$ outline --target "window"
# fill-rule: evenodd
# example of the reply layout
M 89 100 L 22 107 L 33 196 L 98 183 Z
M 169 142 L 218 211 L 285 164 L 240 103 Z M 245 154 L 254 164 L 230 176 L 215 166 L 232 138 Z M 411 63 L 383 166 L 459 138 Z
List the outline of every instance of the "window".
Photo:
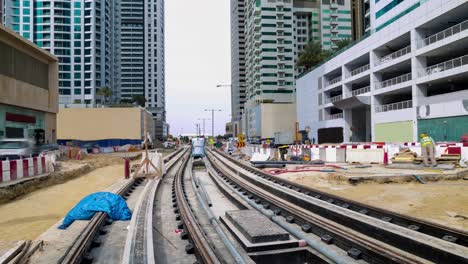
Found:
M 376 18 L 378 18 L 380 17 L 395 7 L 399 4 L 405 0 L 394 0 L 392 1 L 384 7 L 378 11 L 376 13 Z

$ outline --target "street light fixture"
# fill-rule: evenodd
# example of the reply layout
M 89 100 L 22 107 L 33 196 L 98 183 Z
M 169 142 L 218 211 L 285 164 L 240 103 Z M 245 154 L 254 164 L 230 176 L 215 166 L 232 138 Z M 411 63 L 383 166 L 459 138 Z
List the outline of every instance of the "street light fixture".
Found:
M 212 136 L 214 139 L 214 112 L 217 111 L 219 112 L 223 110 L 217 109 L 206 109 L 203 111 L 207 111 L 210 112 L 211 110 L 212 115 L 212 119 L 211 117 L 212 123 Z

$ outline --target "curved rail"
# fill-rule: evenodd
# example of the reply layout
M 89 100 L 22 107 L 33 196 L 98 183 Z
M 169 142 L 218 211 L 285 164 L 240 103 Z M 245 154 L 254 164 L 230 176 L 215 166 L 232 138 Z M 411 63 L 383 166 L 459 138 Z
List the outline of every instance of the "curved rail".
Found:
M 107 214 L 102 212 L 97 212 L 92 218 L 79 237 L 75 240 L 73 244 L 61 258 L 58 263 L 68 264 L 73 263 L 79 263 L 83 260 L 99 230 L 104 223 L 106 218 L 107 218 Z M 115 192 L 121 196 L 128 192 L 135 184 L 141 183 L 141 180 L 134 179 L 132 178 Z M 165 160 L 169 161 L 178 153 L 182 150 L 179 150 L 175 153 L 171 153 Z
M 207 239 L 204 233 L 194 215 L 191 209 L 186 196 L 184 182 L 184 172 L 190 156 L 186 155 L 182 166 L 179 167 L 174 179 L 173 186 L 173 192 L 176 196 L 177 203 L 181 218 L 184 224 L 185 229 L 187 230 L 190 237 L 197 252 L 203 263 L 207 264 L 216 263 L 220 263 L 213 250 L 209 244 Z
M 397 213 L 392 211 L 358 202 L 353 200 L 348 199 L 296 183 L 291 181 L 268 173 L 248 165 L 227 155 L 224 153 L 217 151 L 221 155 L 232 162 L 246 170 L 276 184 L 283 186 L 295 191 L 342 207 L 378 219 L 383 219 L 388 221 L 393 224 L 404 227 L 417 232 L 421 233 L 453 243 L 468 247 L 468 232 L 452 228 L 410 216 Z
M 142 193 L 140 195 L 130 225 L 123 254 L 122 263 L 155 263 L 155 259 L 153 245 L 153 216 L 154 198 L 162 178 L 157 178 L 149 181 Z M 181 148 L 164 158 L 165 165 L 168 171 L 181 159 L 188 149 Z
M 451 247 L 447 247 L 448 242 L 439 241 L 446 244 L 443 249 L 437 247 L 437 245 L 427 244 L 423 241 L 413 241 L 410 233 L 398 233 L 381 227 L 379 221 L 367 221 L 366 217 L 349 217 L 345 214 L 339 212 L 345 210 L 324 206 L 320 207 L 300 197 L 301 195 L 294 196 L 287 192 L 277 188 L 246 175 L 243 169 L 238 168 L 215 156 L 212 152 L 208 152 L 208 157 L 217 171 L 221 174 L 245 194 L 250 194 L 249 198 L 254 199 L 256 203 L 264 203 L 277 214 L 285 214 L 286 220 L 297 223 L 302 225 L 302 229 L 320 236 L 324 239 L 332 237 L 336 245 L 346 250 L 353 248 L 354 253 L 359 252 L 363 259 L 370 262 L 399 263 L 424 263 L 428 260 L 432 261 L 451 260 L 457 263 L 463 263 L 467 261 L 463 256 L 462 250 L 458 249 L 451 251 Z M 399 249 L 403 247 L 404 251 Z

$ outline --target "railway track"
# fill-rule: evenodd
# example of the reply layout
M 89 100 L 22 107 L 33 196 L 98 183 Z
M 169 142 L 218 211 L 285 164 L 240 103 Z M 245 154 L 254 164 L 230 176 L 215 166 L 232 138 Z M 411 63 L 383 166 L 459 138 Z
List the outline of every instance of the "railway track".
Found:
M 70 263 L 92 262 L 93 259 L 89 252 L 95 242 L 100 230 L 106 223 L 107 214 L 99 212 L 95 214 L 86 227 L 59 261 L 59 263 L 69 264 Z M 126 184 L 119 188 L 115 193 L 125 198 L 131 195 L 133 191 L 136 187 L 144 182 L 144 178 L 133 179 L 128 180 Z M 179 149 L 163 159 L 167 167 L 171 167 L 175 162 L 177 158 L 183 150 Z M 147 186 L 152 186 L 155 180 L 150 180 L 146 186 L 143 193 L 144 193 L 149 189 L 152 189 Z
M 378 219 L 415 231 L 456 244 L 466 247 L 468 247 L 468 233 L 462 230 L 452 228 L 410 216 L 401 214 L 395 212 L 372 206 L 348 199 L 298 184 L 288 180 L 268 173 L 237 160 L 221 152 L 216 152 L 218 153 L 233 163 L 249 172 L 275 184 L 286 187 L 293 191 L 324 201 L 328 203 L 337 205 L 352 211 L 360 213 Z
M 466 240 L 466 233 L 435 224 L 366 205 L 304 187 L 268 174 L 251 167 L 220 153 L 208 151 L 208 158 L 219 175 L 226 181 L 258 204 L 273 211 L 275 215 L 282 215 L 287 222 L 299 224 L 304 232 L 316 234 L 326 243 L 331 243 L 347 251 L 348 255 L 372 263 L 468 263 L 467 256 L 468 252 L 464 244 Z M 449 239 L 443 236 L 451 236 L 457 239 Z
M 184 228 L 188 233 L 192 242 L 187 247 L 189 248 L 193 246 L 198 257 L 204 264 L 212 264 L 221 263 L 217 257 L 213 249 L 208 242 L 208 240 L 203 231 L 194 214 L 188 201 L 184 180 L 184 173 L 189 160 L 189 156 L 186 156 L 183 161 L 183 165 L 179 167 L 174 179 L 172 186 L 172 196 L 176 203 L 176 209 L 180 215 L 181 220 L 184 224 Z
M 154 203 L 154 197 L 162 179 L 158 178 L 149 181 L 145 188 L 138 199 L 137 206 L 133 212 L 134 216 L 132 218 L 126 240 L 122 263 L 155 263 L 155 259 L 153 247 L 153 216 L 152 218 Z M 187 149 L 181 149 L 178 151 L 173 153 L 164 159 L 165 165 L 168 171 L 175 166 L 180 159 L 187 153 Z

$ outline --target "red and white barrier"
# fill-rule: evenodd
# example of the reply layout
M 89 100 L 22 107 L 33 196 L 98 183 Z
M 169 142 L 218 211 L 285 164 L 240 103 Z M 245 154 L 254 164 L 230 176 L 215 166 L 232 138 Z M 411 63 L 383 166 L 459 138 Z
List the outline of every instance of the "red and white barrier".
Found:
M 407 143 L 395 144 L 385 144 L 379 143 L 367 144 L 351 144 L 329 145 L 290 145 L 290 152 L 293 155 L 300 155 L 304 152 L 308 154 L 309 150 L 312 159 L 320 159 L 326 162 L 350 162 L 373 163 L 385 163 L 385 154 L 386 152 L 389 163 L 391 158 L 403 148 L 408 148 L 419 156 L 421 155 L 421 147 L 419 142 L 405 142 Z M 461 160 L 468 162 L 468 143 L 439 143 L 436 147 L 435 157 L 439 157 L 443 154 L 461 154 Z M 343 155 L 343 149 L 345 152 Z
M 0 161 L 0 182 L 7 182 L 40 175 L 46 173 L 53 172 L 53 162 L 55 162 L 55 157 L 52 157 L 53 154 L 46 154 L 48 155 L 38 156 L 39 157 L 21 159 L 13 160 Z

